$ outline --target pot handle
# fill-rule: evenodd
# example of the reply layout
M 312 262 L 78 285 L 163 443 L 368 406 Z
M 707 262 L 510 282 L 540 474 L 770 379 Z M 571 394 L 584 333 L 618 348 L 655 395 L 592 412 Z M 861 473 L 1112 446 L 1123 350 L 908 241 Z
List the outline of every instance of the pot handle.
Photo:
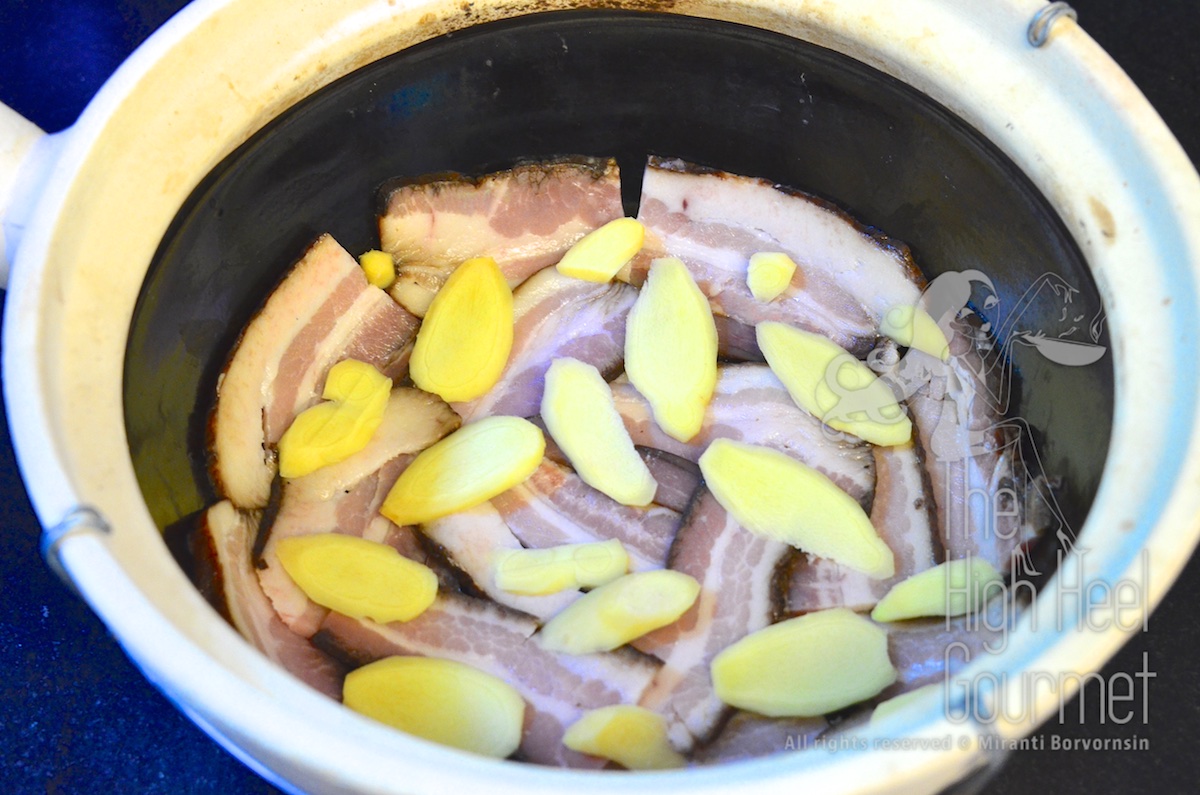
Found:
M 50 168 L 57 158 L 64 137 L 63 133 L 48 135 L 38 127 L 4 104 L 0 102 L 0 288 L 7 287 L 10 263 L 15 259 L 17 245 L 38 197 L 49 176 Z

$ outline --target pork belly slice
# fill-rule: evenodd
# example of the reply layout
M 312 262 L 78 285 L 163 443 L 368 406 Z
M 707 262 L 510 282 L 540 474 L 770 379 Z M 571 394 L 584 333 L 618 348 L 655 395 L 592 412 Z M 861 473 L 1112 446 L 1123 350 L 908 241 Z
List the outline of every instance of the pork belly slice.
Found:
M 649 241 L 634 268 L 644 267 L 653 256 L 672 255 L 684 260 L 703 292 L 710 297 L 715 312 L 751 326 L 766 320 L 785 322 L 829 337 L 853 353 L 865 353 L 873 345 L 882 316 L 895 305 L 915 305 L 924 282 L 907 248 L 863 226 L 825 201 L 760 180 L 692 166 L 677 160 L 652 159 L 646 168 L 638 217 L 647 228 Z M 781 251 L 799 265 L 789 288 L 778 299 L 765 303 L 754 298 L 746 283 L 749 256 L 760 251 Z
M 792 551 L 789 545 L 755 534 L 741 527 L 707 490 L 701 490 L 684 520 L 670 552 L 669 567 L 694 577 L 702 587 L 696 602 L 678 621 L 639 639 L 637 647 L 660 658 L 664 664 L 640 703 L 666 716 L 672 744 L 683 753 L 710 738 L 731 710 L 714 693 L 710 673 L 711 661 L 720 651 L 749 634 L 771 624 L 782 606 L 776 578 Z
M 312 645 L 308 639 L 294 633 L 278 618 L 270 602 L 261 590 L 251 559 L 251 550 L 258 521 L 257 514 L 240 511 L 226 499 L 210 507 L 201 518 L 199 532 L 210 540 L 221 585 L 220 591 L 230 622 L 244 638 L 270 659 L 313 688 L 340 701 L 344 667 Z
M 445 592 L 460 592 L 463 584 L 459 572 L 424 536 L 416 526 L 398 526 L 380 514 L 373 518 L 361 534 L 364 539 L 391 546 L 399 552 L 402 556 L 426 566 L 433 570 L 438 579 L 439 589 Z
M 633 541 L 634 569 L 660 568 L 665 559 L 664 537 L 671 536 L 701 479 L 697 465 L 658 450 L 638 449 L 659 484 L 654 501 L 661 508 L 639 509 L 612 503 L 579 480 L 564 462 L 553 458 L 548 447 L 547 459 L 531 484 L 496 498 L 497 503 L 506 507 L 527 543 L 523 545 L 494 503 L 487 503 L 422 525 L 425 536 L 442 548 L 451 561 L 469 577 L 478 590 L 499 603 L 544 621 L 581 596 L 579 590 L 539 596 L 523 596 L 506 592 L 496 587 L 492 562 L 494 550 L 600 540 L 597 533 L 619 533 Z M 588 518 L 588 500 L 599 505 L 595 518 Z M 572 496 L 582 494 L 584 503 L 572 506 Z M 652 537 L 645 538 L 638 528 L 646 527 Z M 557 493 L 552 501 L 546 488 Z M 561 478 L 561 485 L 552 485 Z
M 972 450 L 955 459 L 932 455 L 927 465 L 934 501 L 937 507 L 939 536 L 949 560 L 976 557 L 986 560 L 1004 574 L 1012 569 L 1014 557 L 1026 537 L 1021 511 L 1024 479 L 1019 468 L 1018 440 L 1008 428 L 997 427 L 984 430 L 977 438 L 980 444 L 965 443 L 958 451 Z M 923 441 L 935 444 L 940 428 L 945 429 L 940 418 L 955 410 L 954 405 L 919 397 L 910 402 L 919 433 Z
M 700 485 L 702 478 L 698 464 L 667 452 L 647 447 L 637 447 L 636 449 L 657 484 L 657 488 L 653 499 L 654 503 L 681 513 L 686 510 Z
M 701 481 L 701 474 L 697 463 L 670 453 L 650 447 L 635 447 L 658 486 L 652 502 L 680 513 L 685 511 Z M 529 419 L 542 430 L 546 438 L 545 459 L 567 469 L 571 468 L 570 461 L 549 434 L 539 415 Z
M 821 735 L 830 725 L 824 717 L 802 718 L 771 718 L 744 711 L 736 711 L 714 740 L 696 749 L 692 759 L 699 764 L 712 764 L 739 761 L 786 751 L 798 751 L 810 747 L 817 736 Z
M 893 553 L 896 565 L 895 575 L 890 579 L 878 580 L 827 559 L 803 555 L 797 555 L 788 580 L 787 607 L 788 613 L 803 613 L 843 606 L 856 611 L 868 611 L 897 583 L 937 564 L 941 556 L 940 544 L 935 541 L 936 529 L 932 503 L 928 498 L 924 467 L 915 445 L 911 442 L 902 446 L 873 448 L 876 476 L 875 494 L 869 520 Z
M 545 446 L 544 457 L 549 460 L 562 466 L 567 468 L 571 467 L 570 462 L 565 453 L 556 443 L 550 433 L 543 419 L 540 415 L 534 415 L 527 418 L 530 422 L 538 427 L 542 431 L 545 441 Z
M 261 551 L 255 561 L 261 587 L 281 620 L 295 633 L 308 638 L 315 633 L 327 610 L 308 599 L 307 595 L 292 580 L 279 561 L 277 551 L 279 541 L 289 537 L 323 533 L 338 533 L 357 536 L 365 535 L 395 480 L 411 461 L 413 456 L 400 456 L 331 499 L 312 499 L 304 492 L 292 493 L 285 484 L 274 521 L 264 522 L 260 536 Z
M 530 163 L 474 179 L 458 175 L 392 187 L 386 196 L 384 213 L 379 220 L 381 245 L 398 263 L 397 279 L 389 291 L 403 306 L 422 318 L 431 301 L 452 270 L 469 258 L 487 255 L 495 259 L 511 285 L 515 287 L 535 272 L 557 262 L 568 249 L 583 236 L 607 222 L 623 216 L 616 160 L 578 158 L 540 163 Z
M 325 620 L 315 641 L 360 665 L 392 655 L 416 655 L 455 660 L 501 678 L 519 691 L 526 702 L 526 719 L 519 755 L 529 761 L 548 765 L 597 768 L 606 761 L 569 750 L 562 745 L 563 731 L 586 711 L 608 705 L 636 703 L 659 667 L 655 662 L 628 649 L 610 653 L 575 656 L 543 650 L 535 635 L 538 625 L 532 618 L 488 602 L 459 594 L 440 594 L 432 607 L 412 621 L 385 625 L 332 613 Z
M 521 544 L 529 548 L 544 548 L 566 544 L 602 541 L 615 538 L 621 541 L 630 557 L 630 566 L 635 572 L 663 567 L 680 521 L 680 513 L 658 505 L 641 508 L 622 505 L 587 484 L 573 471 L 545 458 L 535 472 L 523 483 L 493 498 L 491 502 Z
M 727 438 L 777 449 L 820 471 L 851 496 L 865 505 L 869 504 L 874 485 L 875 475 L 870 445 L 860 440 L 839 438 L 816 418 L 796 405 L 785 388 L 766 365 L 740 364 L 719 367 L 717 383 L 700 432 L 688 442 L 681 442 L 669 436 L 655 423 L 648 403 L 623 376 L 611 383 L 615 405 L 635 445 L 659 449 L 695 463 L 714 438 Z
M 447 404 L 436 396 L 413 387 L 396 387 L 391 390 L 380 424 L 362 450 L 339 462 L 322 467 L 307 475 L 286 481 L 286 490 L 292 494 L 303 493 L 306 500 L 328 500 L 350 488 L 398 456 L 417 454 L 459 427 L 460 420 Z
M 874 707 L 887 700 L 929 685 L 939 686 L 951 712 L 947 715 L 963 717 L 963 700 L 976 673 L 989 670 L 992 655 L 1002 653 L 1007 642 L 1007 634 L 1015 627 L 1016 607 L 1007 597 L 990 600 L 985 610 L 976 615 L 917 619 L 881 624 L 888 634 L 888 655 L 899 675 L 895 682 L 851 712 L 839 716 L 821 736 L 821 742 L 836 748 L 841 738 L 854 738 L 870 732 L 869 725 Z
M 929 684 L 940 684 L 957 675 L 970 664 L 987 665 L 990 657 L 1001 652 L 1007 644 L 1007 634 L 1014 627 L 1017 609 L 1013 601 L 998 597 L 991 600 L 983 611 L 975 614 L 950 618 L 917 619 L 881 624 L 888 632 L 889 655 L 898 673 L 897 681 L 879 694 L 874 700 L 882 701 Z M 952 678 L 949 683 L 951 693 L 962 693 L 963 687 L 955 688 Z
M 260 530 L 256 562 L 261 586 L 284 623 L 295 632 L 307 637 L 316 631 L 326 610 L 310 601 L 279 564 L 276 550 L 280 539 L 293 536 L 332 532 L 362 536 L 378 513 L 388 491 L 416 454 L 458 427 L 459 419 L 443 401 L 413 387 L 393 389 L 381 424 L 364 449 L 341 462 L 321 468 L 310 474 L 283 482 L 277 512 L 265 519 Z
M 925 465 L 936 510 L 937 533 L 948 560 L 980 556 L 1004 573 L 1012 569 L 1013 558 L 1035 534 L 1035 529 L 1025 521 L 1026 472 L 1021 455 L 1020 435 L 1025 428 L 1020 420 L 1006 420 L 1001 404 L 1007 403 L 996 367 L 979 351 L 978 340 L 982 333 L 976 322 L 965 320 L 953 324 L 949 360 L 944 363 L 919 351 L 911 350 L 883 376 L 898 393 L 906 397 L 918 440 L 924 452 Z
M 718 340 L 718 358 L 726 362 L 765 362 L 765 357 L 758 344 L 755 326 L 723 315 L 713 314 Z
M 509 593 L 496 586 L 493 562 L 495 552 L 504 549 L 521 549 L 522 545 L 505 522 L 499 511 L 490 503 L 486 502 L 474 508 L 434 520 L 422 526 L 421 531 L 442 549 L 453 563 L 466 574 L 481 592 L 500 604 L 527 614 L 543 622 L 582 595 L 581 591 L 573 590 L 545 595 L 532 596 Z
M 571 357 L 594 366 L 603 374 L 615 375 L 621 369 L 624 353 L 626 318 L 637 296 L 637 289 L 620 282 L 598 284 L 562 275 L 555 268 L 546 268 L 535 274 L 517 288 L 514 294 L 514 344 L 506 366 L 497 384 L 484 395 L 472 401 L 452 405 L 466 423 L 488 415 L 506 415 L 526 417 L 539 413 L 544 387 L 545 374 L 554 358 Z
M 416 333 L 418 321 L 381 290 L 369 284 L 355 259 L 327 234 L 315 242 L 271 294 L 243 332 L 218 383 L 216 403 L 210 421 L 211 472 L 216 489 L 241 509 L 264 508 L 269 498 L 271 482 L 277 469 L 274 447 L 297 414 L 319 401 L 326 372 L 336 363 L 348 357 L 366 361 L 396 379 L 408 369 L 406 351 Z

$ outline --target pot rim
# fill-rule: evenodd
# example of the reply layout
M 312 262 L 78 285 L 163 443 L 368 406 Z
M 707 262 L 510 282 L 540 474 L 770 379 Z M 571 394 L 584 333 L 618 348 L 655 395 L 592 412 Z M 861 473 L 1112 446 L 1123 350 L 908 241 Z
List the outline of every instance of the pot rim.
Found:
M 719 790 L 752 781 L 765 789 L 794 789 L 796 776 L 835 790 L 851 779 L 866 789 L 951 782 L 983 760 L 977 744 L 943 753 L 790 755 L 680 773 L 606 776 L 479 760 L 377 726 L 314 694 L 251 649 L 198 597 L 161 545 L 143 543 L 156 533 L 129 460 L 123 422 L 121 369 L 130 317 L 145 271 L 176 210 L 208 171 L 270 119 L 317 88 L 372 60 L 448 30 L 532 11 L 588 7 L 570 0 L 477 2 L 466 10 L 453 0 L 349 1 L 332 8 L 273 0 L 197 0 L 160 29 L 117 71 L 71 130 L 18 252 L 8 292 L 4 336 L 6 401 L 22 472 L 43 527 L 73 530 L 54 542 L 64 570 L 149 678 L 215 735 L 247 751 L 278 778 L 322 787 L 387 791 L 388 783 L 443 788 L 486 777 L 496 789 L 621 788 Z M 1094 272 L 1111 323 L 1116 387 L 1113 435 L 1103 481 L 1082 534 L 1093 557 L 1070 556 L 1012 636 L 997 670 L 1096 671 L 1138 627 L 1116 627 L 1110 614 L 1106 631 L 1045 634 L 1028 630 L 1062 619 L 1064 576 L 1087 582 L 1141 584 L 1141 612 L 1150 612 L 1182 569 L 1200 534 L 1200 436 L 1199 375 L 1175 362 L 1195 362 L 1200 298 L 1200 232 L 1183 220 L 1200 216 L 1200 178 L 1161 120 L 1119 68 L 1071 20 L 1058 21 L 1046 46 L 1035 49 L 1024 39 L 1038 0 L 1005 0 L 965 12 L 955 0 L 917 0 L 904 4 L 851 0 L 830 6 L 810 0 L 685 0 L 661 10 L 737 21 L 796 36 L 856 58 L 923 91 L 985 135 L 1021 168 L 1059 213 Z M 1027 735 L 1059 705 L 1059 693 L 1022 697 L 1014 683 L 986 696 L 1023 719 L 953 727 L 930 711 L 902 728 L 971 737 L 984 731 L 1011 738 Z M 109 530 L 62 524 L 80 506 L 93 508 Z M 1094 623 L 1106 620 L 1102 606 L 1086 614 Z

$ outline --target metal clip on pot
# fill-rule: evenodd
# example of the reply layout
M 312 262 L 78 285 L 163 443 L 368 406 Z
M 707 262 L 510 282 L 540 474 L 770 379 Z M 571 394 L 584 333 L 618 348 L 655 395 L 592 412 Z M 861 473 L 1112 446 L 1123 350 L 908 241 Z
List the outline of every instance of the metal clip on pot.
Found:
M 1077 20 L 1077 13 L 1067 2 L 1052 2 L 1037 12 L 1032 19 L 1027 30 L 1027 40 L 1032 46 L 1040 48 L 1048 42 L 1054 24 L 1061 18 Z

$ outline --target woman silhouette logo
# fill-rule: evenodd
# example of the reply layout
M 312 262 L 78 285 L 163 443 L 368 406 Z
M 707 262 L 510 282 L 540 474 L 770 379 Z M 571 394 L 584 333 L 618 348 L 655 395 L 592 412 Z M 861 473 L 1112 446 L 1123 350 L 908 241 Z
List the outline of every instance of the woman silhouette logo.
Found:
M 1067 552 L 1075 546 L 1075 538 L 1056 501 L 1032 441 L 1031 429 L 1024 418 L 1009 416 L 1013 378 L 1012 346 L 1029 346 L 1047 360 L 1063 366 L 1087 366 L 1102 358 L 1107 348 L 1098 343 L 1103 327 L 1103 313 L 1097 313 L 1086 326 L 1091 340 L 1073 340 L 1086 316 L 1077 312 L 1072 302 L 1078 292 L 1055 274 L 1045 274 L 1033 282 L 996 329 L 971 307 L 971 296 L 980 292 L 982 311 L 991 315 L 1000 303 L 993 281 L 979 270 L 944 273 L 933 280 L 909 316 L 919 309 L 930 315 L 949 343 L 949 356 L 943 359 L 910 347 L 902 357 L 892 343 L 875 348 L 867 362 L 891 388 L 900 403 L 921 399 L 926 409 L 914 417 L 929 463 L 946 467 L 948 484 L 972 465 L 975 458 L 996 461 L 1007 455 L 1025 470 L 1027 481 L 1043 504 L 1046 519 Z M 894 405 L 885 406 L 863 389 L 849 388 L 837 378 L 843 363 L 839 359 L 828 368 L 824 380 L 837 399 L 825 418 L 868 418 L 880 423 L 899 420 Z M 1022 320 L 1032 305 L 1048 297 L 1062 307 L 1054 312 L 1039 311 L 1038 317 L 1057 316 L 1056 329 L 1030 328 Z M 993 516 L 964 519 L 964 533 L 973 523 L 997 534 L 1019 532 Z M 1028 574 L 1036 574 L 1026 549 L 1018 547 L 1016 563 Z M 1010 515 L 1005 509 L 994 508 L 996 514 Z

